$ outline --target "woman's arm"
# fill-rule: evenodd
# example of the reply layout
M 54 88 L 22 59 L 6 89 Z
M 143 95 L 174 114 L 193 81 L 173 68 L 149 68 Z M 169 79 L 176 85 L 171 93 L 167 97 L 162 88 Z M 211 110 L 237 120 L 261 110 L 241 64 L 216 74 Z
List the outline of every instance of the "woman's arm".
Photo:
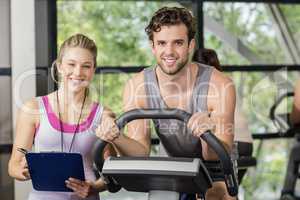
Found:
M 11 157 L 8 164 L 8 172 L 10 176 L 18 180 L 23 181 L 30 179 L 29 172 L 27 166 L 26 160 L 25 159 L 25 155 L 17 150 L 19 148 L 23 148 L 28 150 L 32 148 L 36 126 L 39 122 L 39 118 L 38 105 L 35 99 L 32 99 L 24 104 L 23 107 L 18 110 L 17 117 L 15 137 Z

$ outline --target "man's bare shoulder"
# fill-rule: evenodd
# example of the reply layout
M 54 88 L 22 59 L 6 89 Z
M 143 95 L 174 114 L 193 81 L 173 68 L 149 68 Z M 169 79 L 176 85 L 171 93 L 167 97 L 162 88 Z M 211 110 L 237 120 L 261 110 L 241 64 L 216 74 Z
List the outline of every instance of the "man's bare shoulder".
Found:
M 210 83 L 209 81 L 208 101 L 207 99 L 209 111 L 210 110 L 221 110 L 225 108 L 229 108 L 229 104 L 234 106 L 236 97 L 234 84 L 230 77 L 226 76 L 227 75 L 223 73 L 215 69 L 214 69 L 212 73 Z
M 130 79 L 127 82 L 124 89 L 123 96 L 123 104 L 124 110 L 128 110 L 136 108 L 145 108 L 146 104 L 146 96 L 144 80 L 144 72 L 142 71 L 135 75 Z
M 215 69 L 213 69 L 210 82 L 213 84 L 215 84 L 219 86 L 227 86 L 231 85 L 234 86 L 234 84 L 232 80 L 232 79 L 222 72 L 219 71 Z
M 140 72 L 136 74 L 126 82 L 125 89 L 125 90 L 130 91 L 130 92 L 132 96 L 132 92 L 136 92 L 138 94 L 145 94 L 144 83 L 144 72 L 142 72 L 144 71 Z
M 131 79 L 128 80 L 131 81 L 135 83 L 143 83 L 144 81 L 144 71 L 142 71 L 138 73 L 134 75 L 133 75 Z

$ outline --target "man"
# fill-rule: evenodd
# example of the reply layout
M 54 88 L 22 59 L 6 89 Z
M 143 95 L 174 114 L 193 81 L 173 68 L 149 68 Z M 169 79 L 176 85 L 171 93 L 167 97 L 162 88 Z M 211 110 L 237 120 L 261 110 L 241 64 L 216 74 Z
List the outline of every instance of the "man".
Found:
M 190 62 L 189 57 L 193 52 L 195 44 L 195 23 L 194 19 L 188 10 L 184 8 L 169 8 L 165 7 L 160 9 L 155 13 L 146 29 L 149 39 L 157 64 L 154 68 L 149 68 L 138 74 L 128 81 L 125 87 L 123 96 L 124 110 L 126 111 L 138 108 L 177 108 L 188 111 L 193 114 L 187 125 L 187 130 L 184 124 L 177 120 L 153 120 L 155 126 L 163 147 L 167 154 L 171 156 L 198 157 L 208 160 L 218 160 L 217 156 L 200 137 L 205 131 L 210 130 L 215 134 L 229 152 L 231 152 L 233 141 L 233 130 L 235 103 L 235 89 L 232 81 L 220 72 L 211 67 Z M 121 155 L 144 156 L 149 155 L 150 151 L 151 137 L 149 120 L 136 120 L 128 124 L 128 136 L 120 135 L 112 120 L 101 123 L 97 135 L 102 139 L 109 142 L 114 145 Z M 224 182 L 216 182 L 206 195 L 206 199 L 233 199 L 228 195 Z M 187 195 L 182 195 L 180 199 L 188 199 Z M 195 199 L 195 194 L 194 196 L 189 199 Z

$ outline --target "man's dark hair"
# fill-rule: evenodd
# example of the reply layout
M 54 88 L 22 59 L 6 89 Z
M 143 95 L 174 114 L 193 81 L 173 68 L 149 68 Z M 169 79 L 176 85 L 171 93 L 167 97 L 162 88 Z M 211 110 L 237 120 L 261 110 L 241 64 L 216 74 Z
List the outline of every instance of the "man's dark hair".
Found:
M 158 32 L 160 31 L 162 26 L 164 26 L 177 25 L 182 23 L 187 27 L 188 33 L 188 42 L 189 42 L 194 38 L 196 30 L 195 18 L 192 15 L 189 10 L 185 8 L 173 7 L 163 7 L 156 11 L 151 19 L 150 23 L 149 24 L 145 29 L 146 32 L 148 36 L 149 40 L 153 41 L 153 32 Z
M 212 66 L 219 70 L 220 71 L 222 71 L 222 69 L 216 52 L 212 49 L 207 49 L 203 48 L 205 49 L 197 49 L 194 53 L 192 60 L 193 61 L 208 65 Z

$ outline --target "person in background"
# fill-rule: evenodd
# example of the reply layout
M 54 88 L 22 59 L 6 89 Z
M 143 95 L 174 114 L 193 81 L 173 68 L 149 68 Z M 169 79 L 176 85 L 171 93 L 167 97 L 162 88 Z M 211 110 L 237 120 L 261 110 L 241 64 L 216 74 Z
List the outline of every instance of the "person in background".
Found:
M 290 121 L 292 125 L 299 125 L 300 121 L 300 80 L 298 80 L 295 86 L 294 91 L 294 98 L 292 111 L 290 115 Z

